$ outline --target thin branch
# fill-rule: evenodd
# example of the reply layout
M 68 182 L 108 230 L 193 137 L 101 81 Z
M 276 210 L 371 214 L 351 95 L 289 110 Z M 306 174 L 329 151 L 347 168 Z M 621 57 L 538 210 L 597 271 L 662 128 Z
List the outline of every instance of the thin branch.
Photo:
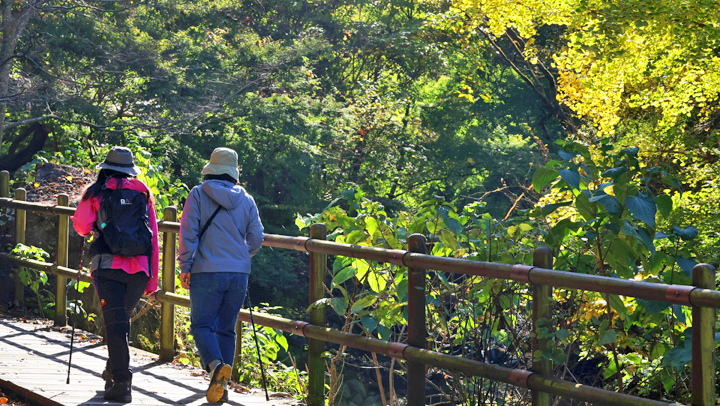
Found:
M 27 124 L 31 124 L 47 120 L 57 120 L 65 123 L 76 124 L 103 131 L 114 133 L 123 133 L 137 128 L 152 129 L 160 129 L 167 128 L 167 126 L 159 125 L 154 126 L 145 124 L 119 124 L 99 125 L 80 120 L 72 120 L 61 117 L 54 114 L 13 122 L 5 125 L 4 130 Z M 127 127 L 126 129 L 120 130 L 109 130 L 114 127 Z

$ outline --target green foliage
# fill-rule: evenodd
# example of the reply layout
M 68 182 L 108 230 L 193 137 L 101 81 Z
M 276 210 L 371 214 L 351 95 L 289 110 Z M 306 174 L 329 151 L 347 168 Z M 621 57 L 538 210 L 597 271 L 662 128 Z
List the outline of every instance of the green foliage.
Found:
M 430 255 L 514 263 L 532 263 L 533 240 L 538 238 L 537 224 L 526 219 L 515 219 L 502 223 L 494 220 L 478 202 L 459 210 L 439 196 L 424 202 L 413 212 L 401 211 L 390 217 L 382 205 L 365 197 L 357 188 L 343 191 L 342 205 L 339 198 L 320 214 L 295 219 L 300 230 L 315 222 L 325 223 L 329 233 L 328 239 L 349 244 L 401 250 L 410 235 L 420 232 L 426 236 Z M 508 365 L 514 357 L 530 348 L 526 311 L 530 305 L 526 286 L 506 281 L 433 272 L 428 274 L 426 290 L 430 348 L 437 351 Z M 330 306 L 339 317 L 346 317 L 348 330 L 390 341 L 402 341 L 406 338 L 408 287 L 407 268 L 359 259 L 336 257 L 333 261 L 330 286 L 333 296 L 314 303 L 310 308 Z M 443 385 L 459 388 L 458 402 L 485 402 L 496 395 L 497 383 L 447 375 Z M 512 351 L 511 356 L 496 355 Z
M 691 283 L 692 269 L 698 262 L 691 245 L 698 236 L 698 229 L 692 225 L 680 226 L 669 223 L 673 212 L 673 200 L 667 192 L 680 186 L 666 166 L 649 167 L 641 163 L 637 148 L 616 149 L 605 139 L 589 147 L 573 142 L 562 142 L 561 161 L 551 161 L 535 172 L 533 186 L 546 194 L 532 214 L 545 222 L 544 243 L 556 253 L 555 269 L 654 282 L 687 285 Z M 665 383 L 668 379 L 684 380 L 688 361 L 688 347 L 683 347 L 684 337 L 689 332 L 688 309 L 677 305 L 596 293 L 567 291 L 555 296 L 556 305 L 563 309 L 571 309 L 562 319 L 560 331 L 572 332 L 565 345 L 577 345 L 586 358 L 601 357 L 609 360 L 603 375 L 607 385 L 616 390 L 621 389 L 644 376 L 650 377 L 640 393 L 660 393 L 668 398 L 681 399 L 689 395 L 679 386 L 668 387 Z M 557 364 L 566 361 L 550 356 Z
M 256 387 L 260 387 L 263 383 L 260 368 L 260 362 L 264 369 L 267 381 L 267 390 L 272 391 L 289 393 L 297 399 L 302 399 L 306 394 L 305 389 L 307 381 L 307 372 L 297 369 L 295 358 L 291 355 L 287 340 L 281 331 L 257 325 L 254 333 L 252 324 L 246 323 L 243 329 L 242 346 L 242 361 L 234 365 L 235 372 L 239 374 L 238 382 Z M 253 311 L 272 314 L 277 308 L 270 307 L 254 308 Z M 288 357 L 284 360 L 278 359 L 282 353 Z M 260 355 L 258 352 L 255 340 L 257 336 L 257 344 L 260 348 Z
M 13 271 L 13 276 L 21 281 L 34 294 L 36 307 L 33 311 L 42 317 L 46 315 L 51 318 L 54 317 L 55 295 L 44 287 L 48 282 L 48 276 L 46 272 L 42 271 L 36 271 L 24 268 L 19 268 Z M 47 252 L 40 248 L 32 246 L 28 246 L 19 243 L 11 250 L 11 254 L 23 258 L 31 259 L 39 261 L 45 261 L 49 255 Z

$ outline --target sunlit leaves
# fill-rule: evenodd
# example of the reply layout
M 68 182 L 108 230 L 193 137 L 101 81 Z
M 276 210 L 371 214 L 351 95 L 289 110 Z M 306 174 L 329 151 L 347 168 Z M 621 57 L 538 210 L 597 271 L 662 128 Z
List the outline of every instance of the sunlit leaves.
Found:
M 545 168 L 541 168 L 536 170 L 533 176 L 532 183 L 535 190 L 540 193 L 545 186 L 549 183 L 558 178 L 559 172 L 555 170 Z

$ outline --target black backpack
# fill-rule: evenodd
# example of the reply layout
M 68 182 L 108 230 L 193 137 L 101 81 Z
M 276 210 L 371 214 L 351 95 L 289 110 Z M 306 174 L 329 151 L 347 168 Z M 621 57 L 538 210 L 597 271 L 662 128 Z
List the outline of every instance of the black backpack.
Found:
M 141 255 L 150 255 L 152 251 L 152 239 L 153 235 L 149 222 L 148 198 L 146 194 L 138 191 L 127 189 L 110 189 L 104 188 L 103 197 L 98 214 L 97 225 L 101 232 L 105 247 L 101 250 L 116 255 L 126 257 L 133 257 Z

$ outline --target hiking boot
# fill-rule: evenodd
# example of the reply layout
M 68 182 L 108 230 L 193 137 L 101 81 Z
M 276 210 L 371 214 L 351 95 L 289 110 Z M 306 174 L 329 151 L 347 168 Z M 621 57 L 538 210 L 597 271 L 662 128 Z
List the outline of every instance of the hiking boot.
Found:
M 101 376 L 104 381 L 105 381 L 105 385 L 104 387 L 105 391 L 109 391 L 112 387 L 114 383 L 113 377 L 111 372 L 106 368 L 107 369 L 104 369 Z
M 122 403 L 129 403 L 132 401 L 131 390 L 131 381 L 125 381 L 123 382 L 115 382 L 110 389 L 105 392 L 104 399 L 110 401 Z
M 228 395 L 228 391 L 227 386 L 228 388 L 228 383 L 226 382 L 223 386 L 223 394 L 219 401 L 219 403 L 224 403 L 229 401 Z
M 229 364 L 220 363 L 210 372 L 210 384 L 206 394 L 206 398 L 209 403 L 218 403 L 227 392 L 226 388 L 227 382 L 230 377 L 233 368 Z

